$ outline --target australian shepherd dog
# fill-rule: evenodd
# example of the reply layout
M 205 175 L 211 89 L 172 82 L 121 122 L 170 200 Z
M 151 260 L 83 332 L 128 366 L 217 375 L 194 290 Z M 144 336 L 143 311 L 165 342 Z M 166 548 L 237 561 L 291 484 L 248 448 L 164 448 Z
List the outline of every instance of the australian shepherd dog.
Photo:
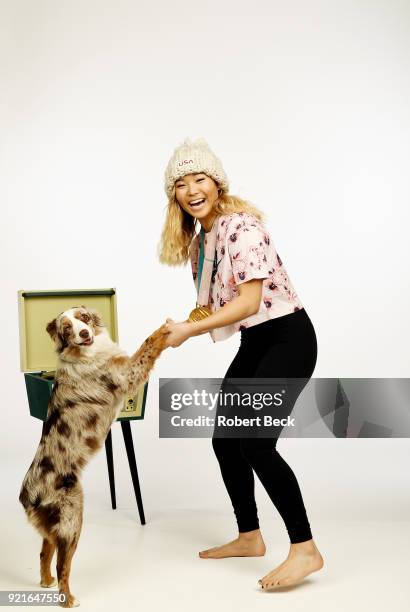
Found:
M 56 566 L 59 591 L 62 597 L 64 607 L 75 607 L 79 603 L 70 591 L 69 578 L 72 558 L 77 546 L 82 525 L 83 507 L 83 491 L 81 485 L 81 472 L 92 456 L 104 443 L 107 435 L 123 404 L 125 394 L 134 395 L 140 385 L 146 382 L 157 358 L 165 347 L 166 333 L 163 326 L 146 339 L 137 352 L 130 357 L 111 340 L 97 312 L 83 307 L 74 307 L 62 313 L 47 325 L 47 331 L 55 342 L 58 359 L 56 375 L 40 442 L 33 461 L 23 481 L 19 498 L 29 520 L 40 533 L 43 538 L 40 560 L 41 587 L 52 587 L 58 583 L 50 571 L 53 554 L 57 549 L 57 561 Z

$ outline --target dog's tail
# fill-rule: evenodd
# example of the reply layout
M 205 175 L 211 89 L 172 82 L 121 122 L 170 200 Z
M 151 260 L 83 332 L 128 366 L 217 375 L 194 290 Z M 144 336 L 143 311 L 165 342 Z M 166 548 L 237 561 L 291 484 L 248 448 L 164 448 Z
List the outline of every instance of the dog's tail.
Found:
M 129 365 L 128 382 L 129 387 L 128 392 L 131 394 L 135 393 L 139 387 L 147 381 L 157 359 L 166 347 L 166 338 L 169 332 L 165 330 L 167 324 L 164 324 L 146 339 L 138 350 L 130 359 Z

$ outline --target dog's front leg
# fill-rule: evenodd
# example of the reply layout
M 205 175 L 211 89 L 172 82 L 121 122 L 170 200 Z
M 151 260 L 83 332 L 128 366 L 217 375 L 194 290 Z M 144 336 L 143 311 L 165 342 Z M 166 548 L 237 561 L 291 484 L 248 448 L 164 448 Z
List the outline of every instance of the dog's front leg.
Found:
M 165 348 L 167 334 L 170 333 L 165 330 L 166 325 L 164 324 L 145 340 L 137 352 L 132 355 L 128 363 L 128 393 L 131 395 L 135 394 L 138 388 L 147 381 L 150 373 L 154 366 L 156 360 Z

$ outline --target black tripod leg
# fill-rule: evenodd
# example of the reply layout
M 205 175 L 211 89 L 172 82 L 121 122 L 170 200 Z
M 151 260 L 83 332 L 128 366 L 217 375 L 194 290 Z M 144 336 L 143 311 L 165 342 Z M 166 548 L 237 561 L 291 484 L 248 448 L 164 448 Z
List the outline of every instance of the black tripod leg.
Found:
M 110 488 L 111 499 L 112 509 L 116 509 L 116 498 L 115 487 L 114 472 L 113 459 L 112 440 L 111 429 L 110 429 L 106 438 L 105 442 L 105 446 L 107 462 L 108 471 Z
M 120 421 L 126 449 L 130 470 L 135 494 L 140 518 L 141 524 L 145 526 L 145 518 L 140 487 L 134 449 L 132 438 L 132 434 L 129 420 L 123 420 L 125 421 Z

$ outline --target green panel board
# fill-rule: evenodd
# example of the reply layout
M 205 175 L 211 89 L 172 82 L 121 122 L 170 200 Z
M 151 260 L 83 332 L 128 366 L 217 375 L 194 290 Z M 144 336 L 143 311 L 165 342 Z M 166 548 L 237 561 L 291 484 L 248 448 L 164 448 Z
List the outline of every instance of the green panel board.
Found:
M 95 309 L 100 313 L 111 337 L 114 341 L 118 341 L 116 302 L 115 289 L 102 289 L 100 290 L 54 291 L 19 291 L 19 317 L 21 369 L 26 372 L 35 371 L 52 371 L 56 369 L 57 360 L 54 344 L 46 331 L 46 325 L 63 311 L 75 306 L 84 306 Z

